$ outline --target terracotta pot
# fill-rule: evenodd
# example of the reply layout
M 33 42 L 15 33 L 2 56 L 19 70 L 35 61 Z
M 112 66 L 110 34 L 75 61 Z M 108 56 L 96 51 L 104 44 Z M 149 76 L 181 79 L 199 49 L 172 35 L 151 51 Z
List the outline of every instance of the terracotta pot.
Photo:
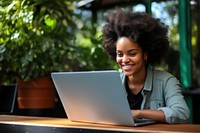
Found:
M 52 108 L 55 106 L 55 102 L 56 92 L 52 79 L 48 77 L 43 77 L 41 78 L 34 79 L 25 82 L 17 78 L 17 83 L 18 87 L 17 94 L 18 107 L 22 109 L 29 109 L 34 108 L 36 109 L 41 108 L 39 109 L 46 108 Z

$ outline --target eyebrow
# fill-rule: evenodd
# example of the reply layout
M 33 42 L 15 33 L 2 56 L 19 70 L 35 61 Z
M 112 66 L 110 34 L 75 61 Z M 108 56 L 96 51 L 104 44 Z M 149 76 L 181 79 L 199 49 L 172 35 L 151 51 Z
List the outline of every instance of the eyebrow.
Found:
M 135 51 L 139 51 L 136 49 L 132 49 L 128 50 L 128 52 Z M 123 52 L 120 50 L 116 50 L 116 52 Z

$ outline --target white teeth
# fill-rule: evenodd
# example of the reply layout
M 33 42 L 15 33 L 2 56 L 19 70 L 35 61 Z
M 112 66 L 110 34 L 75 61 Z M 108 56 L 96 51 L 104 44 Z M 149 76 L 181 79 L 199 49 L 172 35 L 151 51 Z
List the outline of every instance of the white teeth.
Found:
M 123 68 L 126 69 L 131 69 L 132 67 L 132 65 L 123 65 Z
M 128 68 L 132 66 L 129 65 L 127 65 L 125 66 L 122 67 Z

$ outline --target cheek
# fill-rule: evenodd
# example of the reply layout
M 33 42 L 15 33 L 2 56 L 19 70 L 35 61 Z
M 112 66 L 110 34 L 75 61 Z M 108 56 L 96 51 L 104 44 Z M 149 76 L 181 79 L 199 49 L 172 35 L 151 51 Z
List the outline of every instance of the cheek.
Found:
M 116 61 L 119 65 L 122 61 L 122 59 L 118 57 L 116 57 Z
M 139 57 L 135 59 L 135 63 L 136 62 L 139 64 L 143 64 L 145 62 L 143 57 Z

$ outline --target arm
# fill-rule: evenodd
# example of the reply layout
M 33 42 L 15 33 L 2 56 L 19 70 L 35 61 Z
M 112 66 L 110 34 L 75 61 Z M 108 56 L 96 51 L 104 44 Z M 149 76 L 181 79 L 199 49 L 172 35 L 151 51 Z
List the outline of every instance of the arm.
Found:
M 136 119 L 141 118 L 145 118 L 154 120 L 162 122 L 166 122 L 165 117 L 165 115 L 163 111 L 161 110 L 131 110 L 133 118 Z
M 181 85 L 178 80 L 174 77 L 172 77 L 168 79 L 165 85 L 165 89 L 164 93 L 165 97 L 166 107 L 160 107 L 159 110 L 162 110 L 164 112 L 167 124 L 168 123 L 187 123 L 189 118 L 190 113 L 189 108 L 188 108 L 186 103 L 182 94 Z
M 132 110 L 133 118 L 153 118 L 153 120 L 157 120 L 162 122 L 171 123 L 188 123 L 188 121 L 190 113 L 189 108 L 188 108 L 186 103 L 182 94 L 182 90 L 181 85 L 179 82 L 173 75 L 166 73 L 158 71 L 155 71 L 154 76 L 157 78 L 153 78 L 152 74 L 147 75 L 147 81 L 153 81 L 154 86 L 149 86 L 153 88 L 152 91 L 146 91 L 144 95 L 142 96 L 144 97 L 143 102 L 144 102 L 141 107 L 142 110 L 138 111 L 139 110 Z M 150 111 L 151 109 L 153 113 Z M 164 116 L 162 115 L 161 114 L 164 114 Z

